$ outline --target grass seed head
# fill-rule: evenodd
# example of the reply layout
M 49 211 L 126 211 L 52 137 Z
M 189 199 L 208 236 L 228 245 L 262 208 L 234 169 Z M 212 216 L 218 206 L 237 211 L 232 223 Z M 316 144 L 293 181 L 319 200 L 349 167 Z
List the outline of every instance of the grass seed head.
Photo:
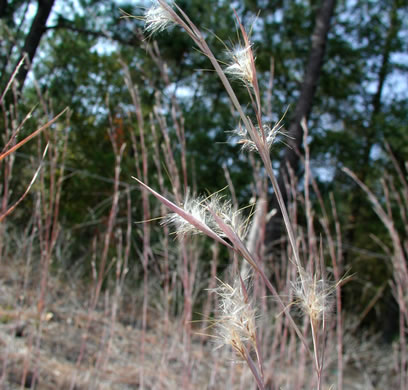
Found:
M 294 293 L 298 300 L 296 302 L 304 314 L 308 315 L 312 322 L 315 324 L 319 321 L 331 311 L 333 302 L 333 294 L 335 287 L 333 284 L 323 279 L 318 279 L 314 276 L 308 273 L 303 271 L 304 272 L 302 276 L 297 282 L 292 284 Z
M 225 199 L 218 194 L 214 194 L 208 197 L 191 197 L 188 194 L 183 204 L 183 209 L 188 213 L 212 230 L 221 237 L 225 237 L 224 233 L 220 228 L 214 218 L 213 213 L 220 217 L 224 222 L 232 228 L 241 239 L 244 239 L 249 229 L 248 221 L 243 218 L 241 210 L 234 210 L 230 201 Z M 191 224 L 181 216 L 175 213 L 171 213 L 164 219 L 164 224 L 171 224 L 175 226 L 176 234 L 181 236 L 187 234 L 197 234 L 202 232 Z
M 243 240 L 248 233 L 249 227 L 248 221 L 244 219 L 242 214 L 242 210 L 236 210 L 234 209 L 230 200 L 225 200 L 225 197 L 218 194 L 213 194 L 208 200 L 206 205 L 207 209 L 212 211 L 216 213 L 226 224 L 230 226 L 235 233 Z M 214 229 L 222 236 L 224 236 L 224 233 L 217 225 Z M 214 222 L 215 226 L 216 224 L 214 220 Z
M 213 290 L 219 297 L 219 303 L 218 316 L 215 322 L 217 333 L 217 337 L 220 343 L 219 347 L 225 345 L 230 345 L 240 358 L 245 359 L 245 354 L 248 349 L 245 345 L 256 348 L 256 329 L 255 322 L 256 312 L 253 308 L 238 276 L 231 287 L 228 283 L 220 282 L 219 286 Z
M 205 225 L 212 229 L 211 222 L 208 217 L 209 217 L 208 213 L 201 201 L 200 198 L 195 198 L 187 194 L 183 204 L 183 209 L 188 213 Z M 163 224 L 171 224 L 175 227 L 175 231 L 177 235 L 183 236 L 187 234 L 198 234 L 202 232 L 199 229 L 190 223 L 185 219 L 176 213 L 169 213 L 165 218 Z
M 164 8 L 162 4 L 158 1 L 153 5 L 147 9 L 144 15 L 145 26 L 144 30 L 152 34 L 160 32 L 166 29 L 171 25 L 175 23 L 172 16 L 168 10 Z
M 238 127 L 238 128 L 232 131 L 232 133 L 239 137 L 238 143 L 242 145 L 242 150 L 255 151 L 259 151 L 255 143 L 252 139 L 247 129 L 241 126 Z M 266 125 L 268 124 L 263 125 L 263 132 L 265 136 L 266 146 L 267 149 L 270 149 L 272 145 L 276 140 L 279 135 L 287 135 L 282 131 L 282 127 L 279 123 L 274 126 Z M 262 132 L 259 126 L 256 126 L 255 129 L 258 133 L 262 143 L 263 141 L 263 137 Z
M 225 73 L 238 80 L 240 80 L 246 85 L 252 86 L 255 78 L 253 63 L 253 54 L 251 45 L 244 46 L 238 45 L 232 50 L 227 50 L 228 65 L 225 69 Z

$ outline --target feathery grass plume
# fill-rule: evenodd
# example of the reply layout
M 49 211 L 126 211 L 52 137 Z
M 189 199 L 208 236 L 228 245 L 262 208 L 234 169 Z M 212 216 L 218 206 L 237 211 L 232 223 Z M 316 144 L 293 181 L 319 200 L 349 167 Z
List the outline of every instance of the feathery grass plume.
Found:
M 266 148 L 270 149 L 272 145 L 275 141 L 278 135 L 288 136 L 284 131 L 281 131 L 283 125 L 280 126 L 281 120 L 273 126 L 265 124 L 263 126 L 263 133 L 258 125 L 255 128 L 259 135 L 259 139 L 263 142 L 263 134 L 265 136 Z M 242 145 L 242 150 L 254 151 L 258 151 L 258 147 L 252 139 L 247 129 L 240 125 L 240 126 L 236 129 L 231 132 L 239 137 L 238 143 Z
M 224 223 L 231 227 L 241 240 L 245 238 L 249 230 L 250 224 L 248 219 L 244 219 L 242 214 L 242 210 L 234 210 L 234 209 L 230 200 L 225 200 L 224 197 L 216 193 L 210 196 L 209 200 L 206 205 L 207 209 L 212 216 L 211 211 L 217 213 L 215 214 L 222 219 Z M 221 236 L 225 236 L 224 231 L 217 225 L 216 230 Z M 215 219 L 214 221 L 215 225 L 216 223 Z
M 233 50 L 228 50 L 227 55 L 229 62 L 228 66 L 224 69 L 225 73 L 238 80 L 240 80 L 246 85 L 253 85 L 255 75 L 253 63 L 254 61 L 252 49 L 251 44 L 244 46 L 240 45 L 236 46 Z
M 144 15 L 143 20 L 145 21 L 145 25 L 144 30 L 152 34 L 163 31 L 171 25 L 175 23 L 172 16 L 169 11 L 164 8 L 162 4 L 157 0 L 154 5 L 147 9 Z
M 144 190 L 146 190 L 149 192 L 168 208 L 185 220 L 194 227 L 205 234 L 210 237 L 229 248 L 233 247 L 215 232 L 207 226 L 207 224 L 203 223 L 201 219 L 198 219 L 160 194 L 151 188 L 135 177 L 131 177 L 138 182 Z
M 242 240 L 248 232 L 248 223 L 243 219 L 241 210 L 234 210 L 232 206 L 231 201 L 222 199 L 225 198 L 218 194 L 214 194 L 207 197 L 198 197 L 194 198 L 187 194 L 183 207 L 184 211 L 191 215 L 216 233 L 222 237 L 226 236 L 224 232 L 216 222 L 212 213 L 214 213 L 222 219 L 224 223 L 231 227 Z M 203 232 L 180 215 L 176 213 L 172 213 L 167 215 L 163 223 L 166 224 L 174 224 L 177 235 L 194 234 Z
M 232 286 L 230 284 L 220 281 L 220 285 L 212 291 L 219 296 L 220 300 L 218 317 L 215 321 L 215 323 L 219 345 L 217 348 L 227 345 L 231 346 L 238 356 L 244 360 L 248 360 L 248 353 L 251 348 L 257 349 L 256 340 L 256 328 L 255 324 L 256 312 L 250 303 L 244 283 L 238 275 Z
M 299 270 L 302 274 L 298 281 L 292 284 L 294 294 L 297 298 L 296 303 L 302 312 L 308 315 L 313 325 L 315 325 L 331 311 L 333 303 L 333 293 L 336 288 L 333 284 L 323 279 L 317 279 L 317 277 L 309 273 L 302 270 Z
M 216 337 L 219 343 L 218 349 L 224 345 L 231 346 L 238 357 L 247 363 L 255 379 L 260 390 L 265 390 L 261 355 L 257 343 L 256 325 L 255 324 L 256 312 L 251 303 L 248 297 L 247 288 L 241 275 L 238 275 L 235 279 L 233 285 L 220 281 L 220 285 L 217 288 L 210 290 L 216 293 L 220 298 L 219 302 L 218 317 L 214 322 L 217 333 Z M 257 365 L 251 356 L 251 352 L 255 352 L 257 359 Z M 248 274 L 244 279 L 248 281 Z
M 208 213 L 200 198 L 194 198 L 187 194 L 182 206 L 185 212 L 191 215 L 200 222 L 208 227 L 213 231 L 212 221 L 208 217 Z M 200 229 L 193 225 L 188 221 L 180 215 L 176 213 L 169 213 L 163 220 L 162 224 L 170 224 L 174 225 L 176 234 L 182 236 L 189 234 L 198 234 L 202 232 Z

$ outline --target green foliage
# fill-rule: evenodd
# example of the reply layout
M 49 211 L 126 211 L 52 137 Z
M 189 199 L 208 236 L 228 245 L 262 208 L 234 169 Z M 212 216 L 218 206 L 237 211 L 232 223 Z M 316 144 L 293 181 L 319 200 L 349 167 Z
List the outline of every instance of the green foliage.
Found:
M 146 129 L 150 127 L 151 116 L 156 101 L 155 90 L 161 91 L 163 102 L 170 106 L 174 90 L 184 116 L 189 182 L 199 192 L 215 192 L 226 185 L 222 164 L 227 164 L 241 202 L 247 201 L 251 194 L 251 167 L 248 160 L 229 137 L 228 131 L 239 125 L 231 115 L 230 104 L 220 82 L 210 70 L 209 60 L 193 49 L 188 35 L 174 27 L 158 36 L 140 40 L 142 23 L 135 19 L 121 19 L 119 7 L 127 12 L 140 15 L 143 11 L 132 2 L 109 2 L 98 0 L 68 1 L 56 9 L 34 63 L 34 73 L 41 91 L 51 103 L 54 113 L 69 105 L 71 110 L 68 153 L 66 163 L 68 174 L 62 195 L 60 218 L 65 227 L 74 231 L 73 242 L 75 257 L 88 252 L 95 224 L 109 213 L 115 157 L 108 132 L 121 127 L 123 140 L 127 145 L 122 164 L 121 180 L 125 183 L 141 168 L 132 151 L 131 131 L 135 134 L 140 154 L 139 132 L 130 95 L 124 80 L 123 63 L 128 64 L 133 81 L 139 92 Z M 408 159 L 407 123 L 408 109 L 406 94 L 399 89 L 392 90 L 392 79 L 397 84 L 406 79 L 408 67 L 402 53 L 407 52 L 407 8 L 402 1 L 382 1 L 374 3 L 368 0 L 356 2 L 340 1 L 336 11 L 309 125 L 312 165 L 328 205 L 328 192 L 334 192 L 347 248 L 363 248 L 373 252 L 380 251 L 367 232 L 375 234 L 384 242 L 389 242 L 385 230 L 379 223 L 364 194 L 339 171 L 340 167 L 347 166 L 372 188 L 379 190 L 378 178 L 385 169 L 391 172 L 391 164 L 384 151 L 385 140 L 389 143 L 401 168 Z M 264 113 L 268 120 L 277 121 L 290 104 L 289 112 L 283 123 L 289 124 L 297 101 L 310 46 L 314 20 L 321 2 L 248 0 L 233 4 L 247 29 L 253 24 L 252 32 L 261 89 L 267 91 L 272 60 L 274 67 L 274 82 L 271 94 L 272 118 Z M 231 1 L 179 1 L 180 7 L 205 31 L 210 45 L 223 62 L 226 47 L 234 47 L 237 27 Z M 346 249 L 346 258 L 353 271 L 364 274 L 366 269 L 375 285 L 381 285 L 388 276 L 385 265 L 367 255 L 360 255 L 351 249 Z M 22 13 L 23 1 L 11 1 L 6 15 L 1 16 L 2 31 L 8 30 L 21 48 L 24 33 L 18 29 L 13 17 Z M 147 131 L 145 143 L 148 149 L 149 183 L 158 187 L 158 178 L 154 167 L 153 136 Z M 156 39 L 160 52 L 160 62 L 167 64 L 166 72 L 170 85 L 163 80 L 157 63 L 145 49 L 145 43 L 153 44 Z M 38 95 L 32 83 L 28 83 L 24 91 L 25 107 L 37 104 Z M 174 145 L 178 143 L 170 111 L 165 113 Z M 233 82 L 239 98 L 248 104 L 245 88 Z M 8 71 L 18 52 L 13 52 L 8 62 L 4 60 L 0 66 Z M 284 145 L 280 145 L 272 150 L 277 164 Z M 0 49 L 4 59 L 12 46 L 2 43 Z M 132 191 L 133 204 L 141 204 L 139 191 Z M 174 146 L 176 162 L 181 163 L 181 150 Z M 135 220 L 142 220 L 142 212 L 140 208 L 134 211 Z M 30 208 L 33 202 L 27 202 L 22 207 Z M 23 172 L 24 162 L 17 162 Z M 126 200 L 121 197 L 121 209 Z M 34 145 L 30 153 L 36 153 Z

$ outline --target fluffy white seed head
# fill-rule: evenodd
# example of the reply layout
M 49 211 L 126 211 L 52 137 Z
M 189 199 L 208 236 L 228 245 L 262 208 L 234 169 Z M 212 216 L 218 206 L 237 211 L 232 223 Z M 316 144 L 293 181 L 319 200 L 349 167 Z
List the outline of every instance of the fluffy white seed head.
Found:
M 252 60 L 253 56 L 251 45 L 245 46 L 238 45 L 234 50 L 227 51 L 228 60 L 228 65 L 225 69 L 225 73 L 236 79 L 241 80 L 244 84 L 249 85 L 253 85 L 255 74 L 254 75 L 253 62 Z
M 309 317 L 313 323 L 317 323 L 319 321 L 331 311 L 333 300 L 333 293 L 335 289 L 334 285 L 326 280 L 318 279 L 314 276 L 302 271 L 302 276 L 297 282 L 292 284 L 294 294 L 297 298 L 297 305 L 300 307 L 301 311 Z
M 249 229 L 249 225 L 248 221 L 244 219 L 241 210 L 235 210 L 232 205 L 231 201 L 227 200 L 222 196 L 215 194 L 210 197 L 207 205 L 207 209 L 210 213 L 210 210 L 216 214 L 222 219 L 224 223 L 231 227 L 234 232 L 243 240 L 247 234 Z M 223 231 L 217 226 L 215 226 L 215 230 L 222 236 L 224 236 Z M 213 225 L 216 225 L 215 220 Z
M 145 11 L 144 15 L 145 25 L 145 31 L 146 31 L 152 34 L 163 31 L 164 30 L 171 25 L 175 23 L 172 16 L 169 11 L 162 6 L 159 2 L 157 2 Z
M 232 347 L 239 357 L 245 360 L 245 353 L 251 346 L 256 348 L 256 328 L 255 323 L 256 313 L 255 309 L 253 309 L 239 277 L 237 277 L 232 286 L 227 283 L 221 282 L 217 288 L 213 290 L 219 297 L 219 304 L 218 315 L 215 323 L 217 331 L 217 337 L 219 341 L 219 346 L 228 345 Z
M 188 213 L 212 230 L 220 236 L 225 237 L 224 233 L 215 220 L 212 213 L 214 213 L 223 220 L 224 223 L 231 227 L 240 238 L 244 239 L 248 231 L 249 225 L 247 221 L 243 217 L 241 210 L 234 210 L 230 201 L 225 199 L 217 193 L 208 197 L 195 197 L 187 196 L 183 204 L 183 209 Z M 180 235 L 201 233 L 201 231 L 191 224 L 181 216 L 175 213 L 171 213 L 165 217 L 164 223 L 175 225 L 176 234 Z
M 279 135 L 286 135 L 284 131 L 282 131 L 282 127 L 279 123 L 274 126 L 272 126 L 265 124 L 263 126 L 264 140 L 262 132 L 259 126 L 254 127 L 257 132 L 261 143 L 266 142 L 266 148 L 270 149 L 272 145 L 276 140 Z M 239 137 L 238 143 L 242 145 L 242 150 L 255 151 L 259 151 L 255 143 L 252 139 L 247 129 L 241 126 L 238 127 L 238 128 L 232 131 L 232 133 Z
M 183 209 L 197 220 L 211 228 L 211 220 L 208 219 L 208 213 L 204 206 L 202 202 L 199 198 L 194 198 L 187 194 L 183 204 Z M 172 224 L 175 228 L 176 234 L 182 236 L 189 234 L 198 234 L 202 232 L 199 229 L 190 223 L 185 219 L 176 213 L 170 213 L 164 218 L 163 224 Z

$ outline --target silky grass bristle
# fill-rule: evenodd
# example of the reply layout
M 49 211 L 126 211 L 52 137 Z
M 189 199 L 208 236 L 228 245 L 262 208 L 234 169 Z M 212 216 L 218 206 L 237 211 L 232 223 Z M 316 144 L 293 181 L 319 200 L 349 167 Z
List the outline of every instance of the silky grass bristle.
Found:
M 183 209 L 216 233 L 223 238 L 226 235 L 216 222 L 212 213 L 214 213 L 222 219 L 224 223 L 231 227 L 234 231 L 241 239 L 245 238 L 248 231 L 248 222 L 243 218 L 241 210 L 234 210 L 230 201 L 224 199 L 224 197 L 218 194 L 214 194 L 208 197 L 192 197 L 188 194 L 183 204 Z M 202 232 L 177 213 L 170 213 L 165 218 L 163 224 L 172 224 L 175 228 L 175 234 L 182 236 L 188 234 L 198 234 Z
M 228 65 L 225 69 L 225 73 L 236 79 L 241 80 L 244 84 L 248 85 L 252 85 L 255 77 L 253 63 L 253 55 L 251 45 L 245 46 L 240 45 L 235 47 L 235 49 L 227 51 L 227 56 L 229 60 Z
M 333 302 L 333 296 L 336 286 L 324 279 L 318 279 L 314 276 L 303 271 L 302 276 L 296 283 L 292 283 L 293 292 L 297 299 L 296 303 L 303 313 L 307 315 L 311 320 L 314 325 L 329 314 L 332 308 Z
M 252 347 L 256 349 L 256 328 L 255 324 L 256 312 L 248 298 L 242 281 L 239 276 L 235 280 L 232 286 L 230 284 L 220 281 L 220 285 L 212 291 L 219 296 L 220 300 L 219 307 L 219 312 L 215 322 L 219 344 L 218 348 L 225 345 L 230 345 L 239 357 L 246 360 L 248 350 Z
M 168 10 L 164 8 L 160 2 L 156 2 L 154 5 L 147 9 L 144 15 L 145 27 L 145 31 L 152 34 L 163 31 L 171 25 L 175 23 L 171 15 Z

